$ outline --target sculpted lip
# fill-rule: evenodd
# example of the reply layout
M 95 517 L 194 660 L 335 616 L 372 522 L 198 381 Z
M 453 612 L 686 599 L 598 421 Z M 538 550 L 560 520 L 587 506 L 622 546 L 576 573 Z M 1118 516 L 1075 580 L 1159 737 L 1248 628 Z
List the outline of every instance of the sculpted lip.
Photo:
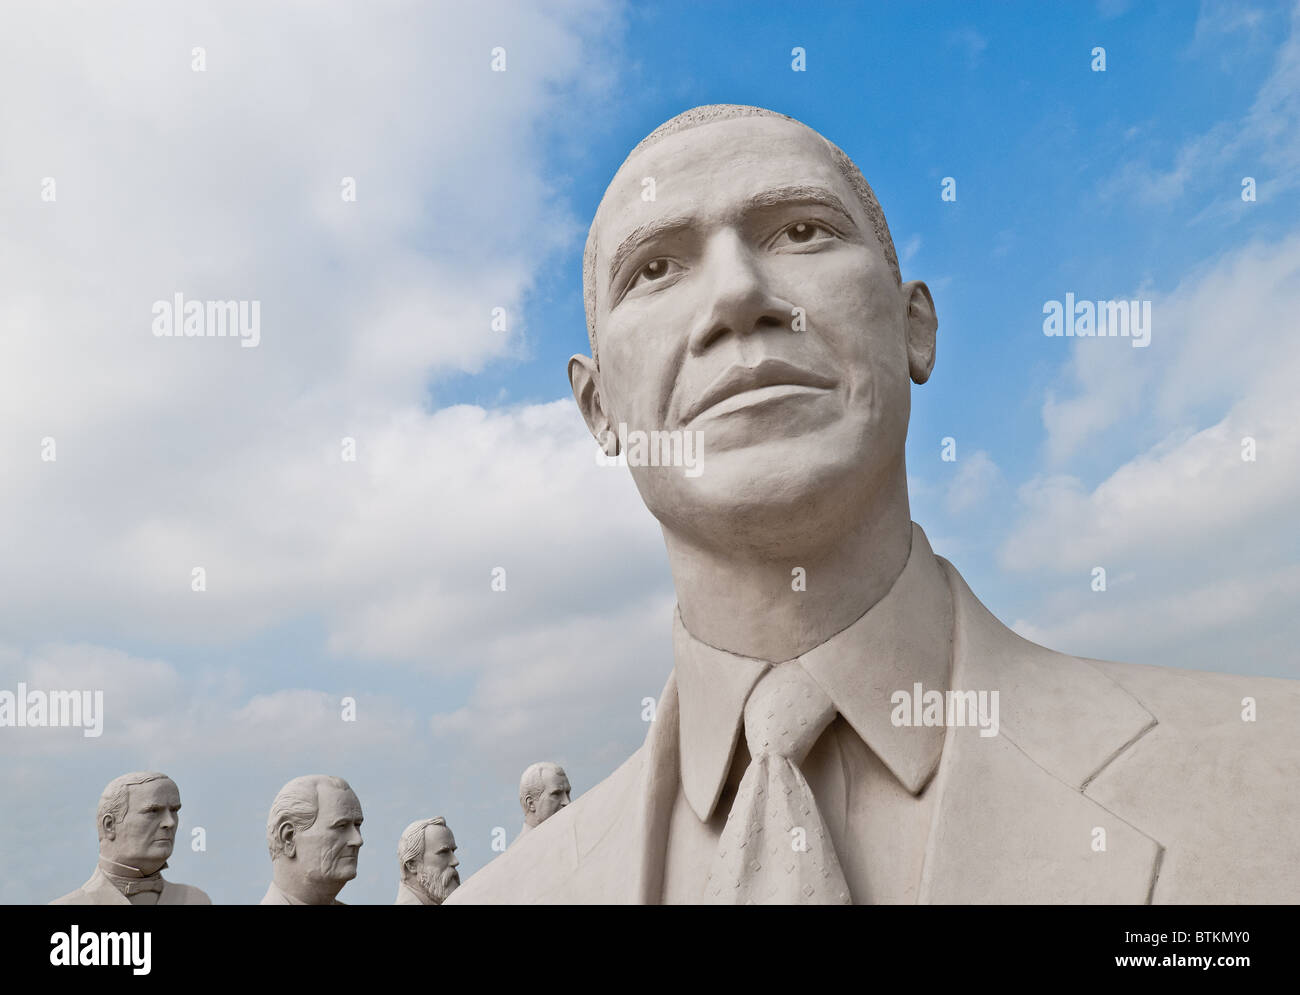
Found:
M 766 359 L 751 367 L 733 366 L 722 373 L 687 411 L 683 421 L 689 422 L 713 406 L 737 394 L 769 387 L 782 385 L 829 389 L 837 385 L 834 380 L 778 359 Z

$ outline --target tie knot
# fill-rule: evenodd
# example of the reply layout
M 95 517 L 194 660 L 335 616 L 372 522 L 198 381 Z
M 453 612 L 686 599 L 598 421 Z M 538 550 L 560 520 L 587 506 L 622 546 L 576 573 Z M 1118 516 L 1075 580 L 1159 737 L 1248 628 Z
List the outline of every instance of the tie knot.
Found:
M 752 690 L 743 712 L 746 740 L 751 756 L 756 759 L 764 754 L 784 757 L 799 765 L 837 713 L 833 702 L 797 661 L 790 661 L 771 668 Z

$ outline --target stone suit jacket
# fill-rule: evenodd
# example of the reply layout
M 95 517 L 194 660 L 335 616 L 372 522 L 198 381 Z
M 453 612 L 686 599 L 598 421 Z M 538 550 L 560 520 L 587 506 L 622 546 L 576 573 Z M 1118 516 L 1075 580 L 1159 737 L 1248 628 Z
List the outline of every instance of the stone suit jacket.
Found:
M 89 880 L 78 889 L 49 903 L 53 905 L 131 905 L 130 901 L 117 890 L 97 867 Z M 159 895 L 156 905 L 212 905 L 206 893 L 196 887 L 164 881 L 164 889 Z
M 294 899 L 279 889 L 273 880 L 266 893 L 258 904 L 263 905 L 305 905 L 306 903 Z M 347 904 L 335 899 L 328 904 L 340 906 Z
M 399 884 L 396 899 L 394 905 L 425 905 L 417 893 L 403 882 Z
M 948 579 L 954 610 L 952 689 L 1000 691 L 1000 731 L 984 738 L 975 727 L 948 727 L 937 774 L 924 790 L 937 792 L 918 895 L 920 903 L 1300 903 L 1300 682 L 1107 662 L 1063 655 L 1023 639 L 990 615 L 948 561 L 936 556 Z M 461 885 L 447 903 L 660 903 L 670 815 L 679 790 L 678 687 L 671 675 L 643 746 L 609 777 L 525 836 Z

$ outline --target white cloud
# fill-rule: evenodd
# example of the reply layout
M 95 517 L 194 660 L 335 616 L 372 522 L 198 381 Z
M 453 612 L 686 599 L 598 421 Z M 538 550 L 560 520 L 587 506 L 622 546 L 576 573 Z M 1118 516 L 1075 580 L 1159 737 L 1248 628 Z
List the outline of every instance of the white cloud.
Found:
M 985 450 L 979 450 L 959 461 L 957 470 L 947 488 L 946 504 L 949 514 L 958 514 L 982 503 L 990 494 L 1000 478 L 1000 472 L 996 464 Z
M 1108 354 L 1113 341 L 1081 341 L 1075 351 L 1076 396 L 1044 410 L 1050 443 L 1068 452 L 1084 449 L 1128 455 L 1094 486 L 1073 475 L 1043 473 L 1019 488 L 1019 519 L 999 551 L 1002 566 L 1040 577 L 1045 591 L 1022 633 L 1053 647 L 1097 656 L 1122 643 L 1117 633 L 1131 633 L 1130 646 L 1151 646 L 1155 662 L 1238 671 L 1294 669 L 1294 654 L 1276 638 L 1290 627 L 1287 597 L 1295 590 L 1298 557 L 1295 511 L 1300 502 L 1300 357 L 1294 341 L 1294 315 L 1300 312 L 1300 237 L 1276 243 L 1251 245 L 1225 256 L 1158 300 L 1152 342 L 1149 358 L 1119 363 Z M 1137 579 L 1127 592 L 1092 595 L 1086 580 L 1095 566 Z M 1088 431 L 1068 431 L 1069 411 L 1105 413 Z M 1251 439 L 1255 460 L 1244 460 Z
M 38 7 L 13 9 L 0 49 L 0 87 L 23 98 L 4 102 L 0 183 L 21 195 L 0 205 L 0 269 L 13 292 L 0 296 L 1 500 L 25 513 L 0 520 L 8 569 L 0 580 L 0 636 L 92 631 L 120 640 L 236 641 L 297 616 L 320 615 L 337 652 L 439 663 L 430 642 L 485 617 L 488 567 L 512 566 L 511 609 L 535 611 L 547 543 L 622 534 L 629 484 L 560 472 L 587 457 L 573 404 L 489 415 L 478 409 L 426 410 L 430 380 L 451 371 L 473 371 L 520 348 L 534 281 L 553 252 L 581 237 L 581 225 L 550 196 L 539 120 L 561 129 L 565 109 L 591 102 L 607 77 L 614 17 L 598 3 L 519 8 L 504 20 L 489 6 L 317 12 L 306 32 L 294 11 L 224 4 L 220 14 L 154 3 L 123 13 L 89 3 L 72 16 Z M 261 346 L 250 350 L 224 339 L 157 339 L 150 332 L 152 302 L 180 290 L 191 298 L 261 300 Z M 556 520 L 524 520 L 517 509 L 562 487 Z M 577 580 L 578 590 L 617 566 L 613 553 L 598 554 Z M 508 72 L 490 72 L 492 46 L 507 48 Z M 40 201 L 41 177 L 57 178 L 58 200 Z M 357 203 L 340 199 L 341 177 L 357 178 Z M 357 463 L 340 460 L 342 437 L 357 439 Z M 206 73 L 190 70 L 192 46 L 206 48 Z M 506 308 L 508 330 L 493 331 L 491 309 Z M 207 591 L 191 591 L 191 570 L 207 571 Z M 57 462 L 41 461 L 44 438 L 57 445 Z
M 624 470 L 601 468 L 572 401 L 488 411 L 466 405 L 430 411 L 430 385 L 522 353 L 533 327 L 529 304 L 558 250 L 572 250 L 586 231 L 550 185 L 547 149 L 569 149 L 604 117 L 620 44 L 621 17 L 612 5 L 580 0 L 544 5 L 415 5 L 301 10 L 260 5 L 10 5 L 0 43 L 0 185 L 15 194 L 0 204 L 0 503 L 19 512 L 1 518 L 0 677 L 105 689 L 105 735 L 4 736 L 0 793 L 24 810 L 49 813 L 42 838 L 7 837 L 1 851 L 94 853 L 85 837 L 101 785 L 121 771 L 156 765 L 178 777 L 189 818 L 212 831 L 211 852 L 176 869 L 223 901 L 255 901 L 266 884 L 260 822 L 279 783 L 307 770 L 335 771 L 354 781 L 383 854 L 409 819 L 428 808 L 465 820 L 467 870 L 488 856 L 477 822 L 501 816 L 482 800 L 497 782 L 474 779 L 475 766 L 512 769 L 528 739 L 433 736 L 431 719 L 467 705 L 481 722 L 534 735 L 563 710 L 568 738 L 551 737 L 588 785 L 642 738 L 639 718 L 584 741 L 582 720 L 600 689 L 657 694 L 668 663 L 666 614 L 657 647 L 588 659 L 592 637 L 611 638 L 610 618 L 632 626 L 638 609 L 609 596 L 627 588 L 667 596 L 661 541 Z M 262 342 L 253 349 L 225 339 L 161 339 L 151 335 L 152 303 L 180 291 L 189 299 L 259 300 Z M 0 885 L 0 901 L 40 901 L 76 885 L 61 862 L 45 859 Z M 347 901 L 391 901 L 391 861 L 375 857 Z M 357 697 L 358 722 L 340 720 L 342 696 Z M 491 567 L 508 569 L 508 591 L 491 591 Z M 490 71 L 491 48 L 507 49 L 507 73 Z M 206 48 L 206 73 L 190 70 L 193 46 Z M 190 590 L 192 567 L 207 570 L 207 590 Z M 343 177 L 356 178 L 356 203 L 340 198 Z M 356 439 L 357 461 L 341 460 L 343 437 Z M 43 177 L 57 181 L 57 200 L 41 200 Z M 40 460 L 44 437 L 56 441 L 57 461 Z M 506 309 L 506 330 L 491 327 L 493 307 Z
M 1230 403 L 1267 389 L 1270 402 L 1261 405 L 1264 417 L 1275 398 L 1284 397 L 1286 383 L 1295 371 L 1296 359 L 1291 322 L 1300 292 L 1300 236 L 1276 244 L 1257 242 L 1236 250 L 1192 273 L 1166 294 L 1134 290 L 1128 297 L 1152 300 L 1151 345 L 1133 349 L 1130 339 L 1110 337 L 1054 340 L 1073 343 L 1071 359 L 1063 376 L 1072 391 L 1063 397 L 1050 391 L 1043 407 L 1048 459 L 1059 467 L 1090 447 L 1123 442 L 1151 445 L 1175 431 L 1185 430 L 1207 409 L 1225 410 Z M 1259 416 L 1253 411 L 1244 414 L 1252 421 Z

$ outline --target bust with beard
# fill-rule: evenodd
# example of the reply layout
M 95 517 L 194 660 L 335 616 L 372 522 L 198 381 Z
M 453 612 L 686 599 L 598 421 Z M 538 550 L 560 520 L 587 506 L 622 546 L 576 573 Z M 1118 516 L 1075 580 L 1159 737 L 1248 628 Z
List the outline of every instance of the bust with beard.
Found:
M 455 855 L 457 847 L 454 837 L 442 816 L 413 822 L 404 830 L 398 845 L 400 879 L 395 905 L 440 905 L 460 884 L 457 868 L 460 864 Z

